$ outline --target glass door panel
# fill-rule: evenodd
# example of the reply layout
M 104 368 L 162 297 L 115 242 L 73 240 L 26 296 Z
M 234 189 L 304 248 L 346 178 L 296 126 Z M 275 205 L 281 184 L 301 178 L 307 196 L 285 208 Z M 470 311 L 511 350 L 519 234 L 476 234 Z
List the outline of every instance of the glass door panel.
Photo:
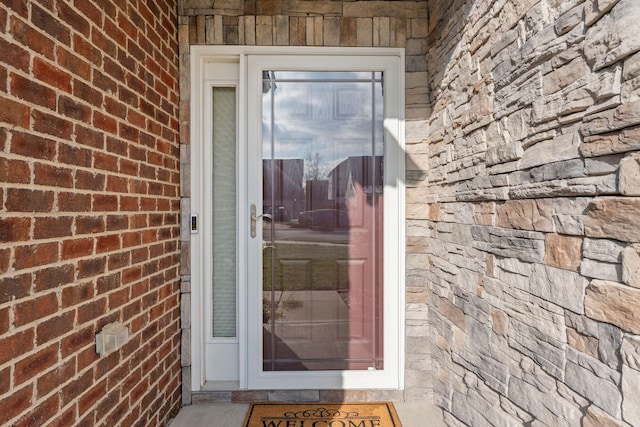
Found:
M 379 72 L 330 72 L 264 71 L 262 85 L 262 124 L 263 234 L 262 332 L 263 371 L 383 370 L 383 366 L 383 182 L 383 75 Z

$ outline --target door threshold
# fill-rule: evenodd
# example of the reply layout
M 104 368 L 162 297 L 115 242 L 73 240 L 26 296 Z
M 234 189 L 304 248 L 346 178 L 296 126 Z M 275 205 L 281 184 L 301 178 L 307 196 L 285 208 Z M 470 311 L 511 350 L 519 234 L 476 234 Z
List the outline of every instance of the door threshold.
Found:
M 240 389 L 239 385 L 239 381 L 206 381 L 202 389 L 204 391 L 234 391 Z
M 328 402 L 381 401 L 404 402 L 404 390 L 383 390 L 379 389 L 361 390 L 264 390 L 212 389 L 213 385 L 220 387 L 224 384 L 229 384 L 237 386 L 237 382 L 229 382 L 206 382 L 202 390 L 192 392 L 190 404 L 206 404 L 226 402 L 239 403 L 248 403 L 270 401 L 311 402 Z

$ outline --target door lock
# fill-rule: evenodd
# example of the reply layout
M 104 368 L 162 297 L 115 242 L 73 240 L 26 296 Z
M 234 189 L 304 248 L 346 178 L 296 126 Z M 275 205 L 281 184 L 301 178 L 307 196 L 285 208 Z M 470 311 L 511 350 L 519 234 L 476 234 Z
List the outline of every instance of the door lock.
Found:
M 267 220 L 272 220 L 272 216 L 269 214 L 264 213 L 257 215 L 256 214 L 256 205 L 252 204 L 250 208 L 251 221 L 250 234 L 252 238 L 256 238 L 256 225 L 258 220 L 262 218 L 269 219 Z
M 198 233 L 198 214 L 191 214 L 191 218 L 190 229 L 192 234 L 194 234 Z

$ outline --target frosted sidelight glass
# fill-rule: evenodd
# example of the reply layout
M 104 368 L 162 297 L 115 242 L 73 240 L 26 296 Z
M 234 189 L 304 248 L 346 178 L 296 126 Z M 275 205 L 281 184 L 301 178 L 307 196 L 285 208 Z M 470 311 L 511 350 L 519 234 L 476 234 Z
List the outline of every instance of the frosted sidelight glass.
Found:
M 214 87 L 212 97 L 213 163 L 212 231 L 213 235 L 212 262 L 213 280 L 212 299 L 212 329 L 214 338 L 236 337 L 236 174 L 236 87 Z

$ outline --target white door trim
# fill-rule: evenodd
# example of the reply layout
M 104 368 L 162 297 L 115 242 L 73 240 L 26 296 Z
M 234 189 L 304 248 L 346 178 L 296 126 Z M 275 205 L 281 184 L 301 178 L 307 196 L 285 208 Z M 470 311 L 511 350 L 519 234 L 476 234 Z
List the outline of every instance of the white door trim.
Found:
M 239 68 L 237 180 L 238 302 L 239 384 L 240 389 L 282 388 L 287 389 L 301 388 L 300 373 L 260 373 L 256 362 L 261 353 L 251 359 L 247 357 L 250 340 L 256 340 L 256 328 L 251 326 L 249 313 L 256 312 L 258 305 L 248 291 L 248 283 L 255 278 L 256 270 L 248 268 L 249 250 L 256 250 L 248 242 L 248 206 L 256 201 L 249 192 L 248 171 L 252 151 L 248 146 L 247 121 L 248 109 L 257 104 L 254 100 L 248 102 L 246 89 L 247 57 L 253 54 L 269 63 L 268 57 L 280 55 L 279 61 L 295 61 L 297 56 L 321 57 L 340 56 L 340 64 L 348 64 L 349 58 L 366 57 L 372 61 L 378 59 L 384 65 L 389 84 L 397 86 L 387 90 L 385 96 L 393 97 L 396 107 L 385 121 L 386 136 L 397 143 L 385 153 L 385 163 L 397 165 L 398 174 L 385 178 L 385 218 L 390 217 L 385 223 L 385 257 L 396 254 L 392 268 L 385 267 L 385 318 L 394 317 L 398 322 L 384 322 L 385 346 L 385 369 L 364 374 L 353 371 L 345 371 L 337 383 L 331 372 L 308 373 L 309 379 L 304 388 L 371 388 L 402 389 L 404 385 L 404 307 L 405 303 L 404 264 L 405 253 L 404 222 L 404 50 L 392 48 L 351 48 L 220 46 L 191 46 L 191 103 L 190 159 L 191 165 L 191 198 L 189 207 L 183 207 L 181 221 L 190 221 L 189 212 L 202 218 L 206 208 L 205 190 L 202 184 L 203 174 L 206 170 L 203 148 L 210 132 L 205 125 L 207 64 L 224 58 L 239 61 Z M 205 289 L 207 266 L 202 260 L 206 244 L 202 228 L 199 233 L 191 235 L 191 299 L 182 303 L 191 306 L 191 391 L 203 390 L 206 380 L 206 359 L 205 355 L 206 329 L 204 325 L 207 311 L 205 307 L 208 293 Z M 380 64 L 372 67 L 380 71 Z
M 211 169 L 211 150 L 206 143 L 212 132 L 210 121 L 206 119 L 211 113 L 210 99 L 212 86 L 230 86 L 237 85 L 237 107 L 238 111 L 237 124 L 244 120 L 243 87 L 239 83 L 243 68 L 238 61 L 243 58 L 237 53 L 227 49 L 223 52 L 212 53 L 207 49 L 198 53 L 196 48 L 191 58 L 191 91 L 190 114 L 191 126 L 189 150 L 190 174 L 190 207 L 181 206 L 182 222 L 190 224 L 191 220 L 190 215 L 197 215 L 198 231 L 187 236 L 181 236 L 181 241 L 190 240 L 190 248 L 191 286 L 190 301 L 182 301 L 183 307 L 190 304 L 190 327 L 191 333 L 187 338 L 183 337 L 183 347 L 189 345 L 191 350 L 191 391 L 203 390 L 207 379 L 206 346 L 211 343 L 209 319 L 212 310 L 205 303 L 211 299 L 210 283 L 211 265 L 203 260 L 211 256 L 211 242 L 205 236 L 211 225 L 211 220 L 204 214 L 211 211 L 211 201 L 205 194 L 211 194 L 210 182 L 203 178 L 206 171 Z M 238 343 L 240 355 L 244 354 L 243 345 L 246 341 L 240 333 L 247 326 L 243 323 L 246 316 L 243 312 L 245 304 L 238 304 L 237 321 L 237 337 L 233 339 L 217 339 L 221 342 Z M 228 75 L 220 79 L 212 75 L 211 63 L 235 64 L 240 74 L 231 79 Z M 239 190 L 245 174 L 241 161 L 238 165 L 236 180 Z M 237 126 L 237 140 L 242 141 L 246 139 L 243 128 Z M 236 283 L 246 282 L 242 269 L 238 269 Z M 238 227 L 236 240 L 246 238 L 244 228 Z M 243 293 L 244 288 L 239 285 L 237 298 L 238 302 L 247 297 Z M 236 211 L 237 222 L 243 221 L 242 212 Z M 241 363 L 238 367 L 241 382 L 243 371 Z M 240 143 L 235 157 L 242 156 Z M 238 248 L 237 259 L 243 257 Z

